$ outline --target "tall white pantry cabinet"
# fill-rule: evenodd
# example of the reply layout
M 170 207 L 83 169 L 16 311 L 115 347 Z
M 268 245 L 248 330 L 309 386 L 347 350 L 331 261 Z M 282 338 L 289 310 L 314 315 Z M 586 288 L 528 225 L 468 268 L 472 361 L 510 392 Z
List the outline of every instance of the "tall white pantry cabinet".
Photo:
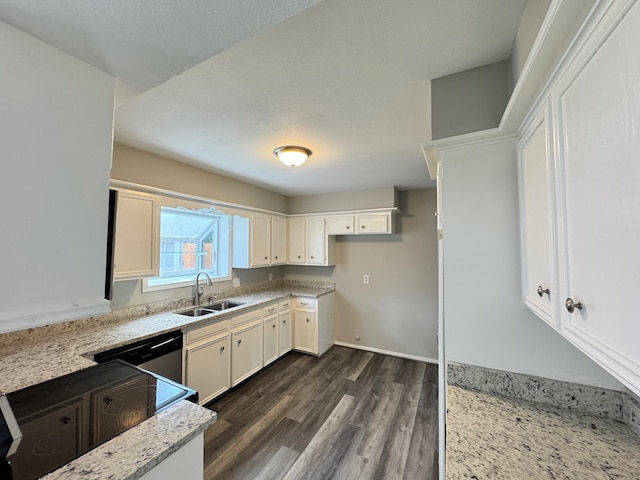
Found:
M 628 387 L 635 394 L 640 396 L 640 317 L 636 303 L 640 289 L 640 54 L 640 6 L 634 1 L 600 2 L 601 16 L 573 47 L 551 84 L 547 98 L 525 125 L 518 150 L 522 230 L 523 299 L 529 308 Z

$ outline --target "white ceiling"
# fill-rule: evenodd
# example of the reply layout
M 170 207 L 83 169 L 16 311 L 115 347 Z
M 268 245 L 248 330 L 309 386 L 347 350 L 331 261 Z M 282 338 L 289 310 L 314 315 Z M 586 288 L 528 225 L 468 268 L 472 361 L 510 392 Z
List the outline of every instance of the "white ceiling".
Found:
M 97 3 L 82 0 L 0 0 L 0 19 L 23 30 L 119 78 L 115 128 L 116 141 L 252 183 L 289 196 L 341 191 L 393 185 L 401 189 L 432 187 L 420 145 L 430 139 L 430 79 L 510 58 L 512 44 L 526 0 L 106 0 Z M 294 144 L 309 147 L 314 153 L 303 166 L 293 169 L 281 165 L 272 153 L 275 146 Z

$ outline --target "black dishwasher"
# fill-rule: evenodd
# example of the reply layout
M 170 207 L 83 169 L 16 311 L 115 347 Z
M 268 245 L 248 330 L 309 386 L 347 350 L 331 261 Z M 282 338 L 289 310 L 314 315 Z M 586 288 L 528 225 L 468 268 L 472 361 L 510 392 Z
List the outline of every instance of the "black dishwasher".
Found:
M 96 354 L 93 359 L 100 364 L 116 359 L 124 361 L 179 383 L 182 383 L 182 350 L 183 340 L 181 330 L 171 332 Z

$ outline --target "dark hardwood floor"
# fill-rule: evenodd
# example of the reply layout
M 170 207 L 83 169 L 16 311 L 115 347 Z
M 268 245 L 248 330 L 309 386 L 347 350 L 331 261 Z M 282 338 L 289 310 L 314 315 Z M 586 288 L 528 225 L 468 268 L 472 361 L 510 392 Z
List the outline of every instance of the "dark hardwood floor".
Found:
M 205 479 L 412 479 L 438 479 L 438 437 L 437 366 L 349 348 L 334 346 L 320 358 L 293 352 L 282 358 L 243 384 L 207 406 L 218 413 L 218 421 L 205 432 Z

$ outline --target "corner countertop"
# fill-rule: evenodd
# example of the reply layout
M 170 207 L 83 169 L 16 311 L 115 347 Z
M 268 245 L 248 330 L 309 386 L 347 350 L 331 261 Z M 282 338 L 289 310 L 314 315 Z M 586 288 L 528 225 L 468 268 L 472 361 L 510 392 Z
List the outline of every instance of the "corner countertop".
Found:
M 0 335 L 0 391 L 11 392 L 92 366 L 94 354 L 166 332 L 187 328 L 232 317 L 245 311 L 293 296 L 317 297 L 333 291 L 333 287 L 308 287 L 296 285 L 254 290 L 240 290 L 234 295 L 216 297 L 215 301 L 228 300 L 243 303 L 241 306 L 196 319 L 174 313 L 189 306 L 186 302 L 167 301 L 170 311 L 148 314 L 154 310 L 148 306 L 136 307 L 101 316 L 3 334 Z M 132 480 L 140 477 L 198 435 L 217 420 L 215 412 L 183 400 L 175 405 L 147 420 L 46 476 L 46 480 L 71 479 L 93 480 L 108 478 L 112 480 Z M 106 465 L 110 471 L 103 471 Z
M 628 426 L 620 422 L 570 410 L 518 400 L 509 399 L 491 394 L 448 385 L 447 392 L 446 478 L 450 480 L 496 478 L 512 479 L 519 478 L 552 479 L 640 479 L 640 440 Z

